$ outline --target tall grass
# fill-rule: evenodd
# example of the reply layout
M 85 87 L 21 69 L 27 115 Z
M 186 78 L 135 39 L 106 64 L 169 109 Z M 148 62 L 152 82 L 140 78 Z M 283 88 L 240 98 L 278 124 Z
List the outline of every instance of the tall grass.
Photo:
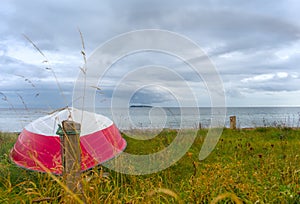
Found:
M 82 192 L 80 199 L 87 203 L 218 203 L 232 203 L 236 202 L 251 203 L 300 203 L 300 156 L 299 144 L 300 130 L 289 128 L 258 128 L 249 130 L 233 130 L 225 129 L 221 138 L 215 149 L 209 157 L 203 161 L 198 161 L 198 155 L 207 130 L 200 130 L 193 145 L 184 157 L 175 164 L 167 169 L 154 174 L 137 176 L 121 174 L 99 166 L 81 174 Z M 0 203 L 65 203 L 76 202 L 72 196 L 65 195 L 63 186 L 57 181 L 63 181 L 61 177 L 42 173 L 28 171 L 14 165 L 9 159 L 9 152 L 16 139 L 16 134 L 0 133 Z M 135 140 L 123 134 L 128 143 L 127 152 L 134 154 L 146 154 L 159 151 L 172 142 L 177 133 L 176 130 L 165 130 L 156 137 L 149 140 Z

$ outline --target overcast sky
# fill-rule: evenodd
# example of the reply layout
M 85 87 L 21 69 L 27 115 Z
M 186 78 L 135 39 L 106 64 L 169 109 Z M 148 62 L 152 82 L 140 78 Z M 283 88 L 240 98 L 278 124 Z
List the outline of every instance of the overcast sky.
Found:
M 172 31 L 184 36 L 198 44 L 206 53 L 220 74 L 225 89 L 227 106 L 300 106 L 300 12 L 300 2 L 296 0 L 253 0 L 249 1 L 233 0 L 229 1 L 219 0 L 185 1 L 174 0 L 164 1 L 153 0 L 149 1 L 135 0 L 113 1 L 77 1 L 1 0 L 0 12 L 0 107 L 46 107 L 57 108 L 71 104 L 74 83 L 80 71 L 83 61 L 81 53 L 82 47 L 78 27 L 83 34 L 87 57 L 100 45 L 114 37 L 123 33 L 139 29 L 160 29 Z M 150 86 L 140 87 L 126 104 L 150 104 L 159 106 L 178 105 L 175 99 L 185 92 L 177 80 L 184 80 L 191 86 L 198 100 L 198 106 L 210 106 L 209 96 L 201 79 L 196 78 L 180 60 L 164 54 L 151 52 L 132 55 L 121 60 L 109 69 L 105 77 L 99 85 L 102 90 L 97 94 L 96 101 L 97 106 L 106 106 L 110 104 L 114 89 L 120 81 L 127 73 L 138 68 L 147 66 L 148 71 L 135 73 L 135 78 L 131 77 L 127 84 L 133 84 L 135 80 L 141 82 L 147 78 L 147 73 L 151 74 L 151 80 L 171 80 L 164 72 L 155 74 L 151 70 L 151 65 L 155 71 L 155 66 L 165 66 L 183 75 L 182 79 L 175 78 L 167 84 L 178 89 L 176 96 L 168 91 L 168 87 Z M 41 55 L 24 36 L 30 38 L 46 57 Z M 117 100 L 122 101 L 122 94 L 117 95 Z M 128 91 L 124 85 L 124 93 Z M 44 63 L 47 57 L 49 63 Z

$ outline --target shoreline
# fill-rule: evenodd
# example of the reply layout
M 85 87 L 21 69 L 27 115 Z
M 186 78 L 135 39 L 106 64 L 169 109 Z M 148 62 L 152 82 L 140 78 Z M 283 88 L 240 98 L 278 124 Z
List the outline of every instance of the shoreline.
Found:
M 199 127 L 199 122 L 203 128 L 209 128 L 211 123 L 212 118 L 219 118 L 217 111 L 213 116 L 210 108 L 199 107 L 199 112 L 189 108 L 185 109 L 172 107 L 154 110 L 153 114 L 150 108 L 144 107 L 140 107 L 138 108 L 129 108 L 129 113 L 127 110 L 115 108 L 112 113 L 110 109 L 104 109 L 100 108 L 95 110 L 96 113 L 103 115 L 113 120 L 117 126 L 121 131 L 133 129 L 157 129 L 168 128 L 177 129 L 182 128 L 187 129 L 195 129 Z M 236 116 L 236 127 L 242 129 L 247 128 L 287 126 L 295 128 L 300 127 L 300 107 L 268 107 L 264 108 L 258 107 L 228 107 L 226 112 L 225 123 L 221 122 L 219 126 L 230 127 L 230 116 Z M 41 117 L 45 116 L 49 110 L 43 109 L 28 109 L 30 110 L 19 109 L 16 111 L 2 109 L 0 117 L 0 131 L 5 132 L 21 132 L 26 125 Z
M 122 133 L 127 133 L 134 132 L 132 133 L 143 132 L 156 132 L 160 131 L 161 132 L 168 131 L 191 130 L 195 131 L 195 130 L 199 131 L 200 130 L 206 131 L 212 128 L 162 128 L 164 129 L 156 128 L 134 128 L 132 129 L 120 129 L 118 130 Z M 247 131 L 261 129 L 275 129 L 282 130 L 280 129 L 299 130 L 300 128 L 300 127 L 286 127 L 288 126 L 278 127 L 269 126 L 263 127 L 265 126 L 260 126 L 258 127 L 247 127 L 232 129 L 227 127 L 223 127 L 223 131 L 225 130 L 242 131 L 246 130 Z M 0 134 L 14 134 L 18 135 L 22 132 L 20 131 L 4 131 L 0 130 Z

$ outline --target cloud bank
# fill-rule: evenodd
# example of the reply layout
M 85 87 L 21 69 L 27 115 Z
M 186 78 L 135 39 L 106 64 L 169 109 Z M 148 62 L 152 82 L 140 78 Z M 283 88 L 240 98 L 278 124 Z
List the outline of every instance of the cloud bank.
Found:
M 231 1 L 213 0 L 183 2 L 178 0 L 172 1 L 147 1 L 129 0 L 116 2 L 108 1 L 41 1 L 31 0 L 25 1 L 3 0 L 0 10 L 0 92 L 5 95 L 12 105 L 16 107 L 23 107 L 20 94 L 29 107 L 45 107 L 56 108 L 71 104 L 73 86 L 83 64 L 81 52 L 82 47 L 78 27 L 83 32 L 87 56 L 91 54 L 99 45 L 117 35 L 137 29 L 160 29 L 169 30 L 185 36 L 197 43 L 207 54 L 215 65 L 224 83 L 228 106 L 255 106 L 300 105 L 300 75 L 299 71 L 300 57 L 300 33 L 299 14 L 300 4 L 297 0 L 273 1 L 261 1 L 257 0 L 245 2 L 235 0 Z M 202 80 L 198 77 L 183 63 L 171 56 L 149 53 L 144 53 L 122 59 L 109 70 L 99 85 L 102 90 L 96 97 L 97 105 L 102 106 L 109 105 L 116 85 L 126 73 L 146 65 L 159 65 L 166 66 L 181 74 L 186 82 L 192 87 L 200 106 L 210 106 L 209 96 Z M 136 103 L 144 103 L 148 102 L 159 106 L 174 105 L 178 104 L 172 94 L 163 89 L 154 86 L 143 89 L 134 94 L 132 100 Z M 158 73 L 150 75 L 153 82 L 161 80 L 169 81 L 170 86 L 177 88 L 179 95 L 184 96 L 184 91 L 180 89 L 179 82 L 171 79 L 168 75 Z M 23 36 L 23 34 L 29 37 L 47 57 L 49 64 L 45 60 Z M 141 82 L 150 76 L 144 72 L 127 83 Z M 0 107 L 5 108 L 11 106 L 4 100 L 0 100 Z M 128 91 L 124 86 L 124 93 Z

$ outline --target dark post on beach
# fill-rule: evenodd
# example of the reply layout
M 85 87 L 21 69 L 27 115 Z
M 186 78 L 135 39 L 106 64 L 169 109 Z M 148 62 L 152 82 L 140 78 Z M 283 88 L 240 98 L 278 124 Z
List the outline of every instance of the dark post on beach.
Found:
M 236 116 L 230 116 L 230 129 L 236 129 Z
M 81 159 L 80 136 L 80 132 L 81 124 L 75 122 L 70 120 L 66 120 L 62 122 L 62 126 L 63 134 L 61 137 L 62 158 L 63 166 L 63 175 L 65 179 L 66 183 L 66 185 L 69 189 L 75 193 L 80 193 L 81 189 L 80 179 L 81 165 Z
M 200 131 L 202 129 L 202 125 L 199 121 L 198 128 Z

